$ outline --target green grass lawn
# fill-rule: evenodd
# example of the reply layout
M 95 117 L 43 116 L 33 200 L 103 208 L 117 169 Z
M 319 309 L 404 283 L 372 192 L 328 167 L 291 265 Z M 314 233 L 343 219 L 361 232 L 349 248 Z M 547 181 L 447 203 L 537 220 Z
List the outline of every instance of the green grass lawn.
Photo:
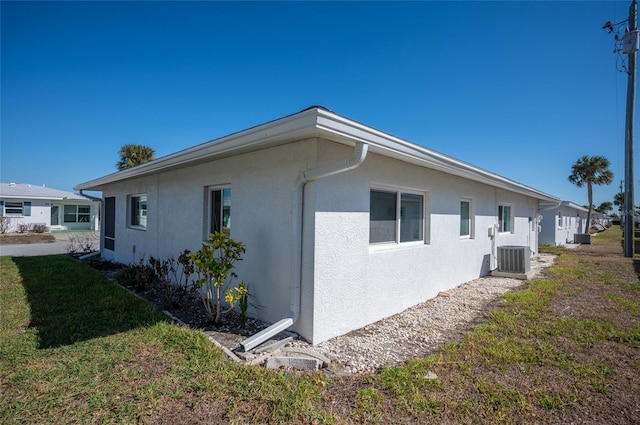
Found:
M 93 270 L 66 256 L 0 258 L 0 351 L 1 367 L 0 423 L 66 424 L 71 423 L 127 423 L 151 421 L 164 413 L 186 418 L 194 414 L 189 410 L 213 404 L 213 423 L 225 422 L 233 418 L 245 423 L 254 415 L 267 422 L 302 421 L 315 417 L 313 402 L 320 398 L 322 375 L 309 375 L 301 377 L 241 366 L 227 361 L 219 350 L 213 347 L 204 334 L 175 326 L 153 307 L 103 278 Z
M 487 313 L 483 322 L 459 342 L 446 344 L 439 353 L 398 366 L 389 366 L 372 375 L 332 378 L 320 372 L 292 374 L 239 365 L 228 360 L 199 332 L 172 325 L 155 308 L 102 277 L 92 269 L 66 256 L 0 258 L 0 423 L 66 424 L 71 423 L 282 423 L 305 424 L 384 423 L 640 423 L 640 287 L 634 261 L 621 256 L 620 231 L 613 228 L 594 237 L 593 246 L 574 251 L 557 249 L 558 259 L 546 277 L 529 282 L 525 289 L 507 294 L 500 307 Z

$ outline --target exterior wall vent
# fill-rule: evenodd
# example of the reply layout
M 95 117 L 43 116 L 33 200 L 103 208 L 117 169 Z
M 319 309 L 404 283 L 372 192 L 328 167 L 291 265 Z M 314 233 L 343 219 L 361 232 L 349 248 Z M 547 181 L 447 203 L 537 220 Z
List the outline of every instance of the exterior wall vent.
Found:
M 526 246 L 498 246 L 498 271 L 510 273 L 526 273 L 530 271 L 530 248 Z

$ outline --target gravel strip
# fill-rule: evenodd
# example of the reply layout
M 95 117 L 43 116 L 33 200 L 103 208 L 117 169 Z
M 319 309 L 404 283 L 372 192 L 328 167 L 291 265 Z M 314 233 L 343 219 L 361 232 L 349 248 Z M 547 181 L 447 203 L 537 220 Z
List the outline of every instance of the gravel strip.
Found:
M 422 357 L 434 352 L 445 342 L 460 340 L 466 331 L 481 319 L 489 306 L 500 300 L 501 295 L 512 290 L 525 286 L 526 282 L 518 279 L 488 276 L 468 282 L 446 292 L 440 294 L 435 298 L 362 328 L 313 346 L 301 340 L 292 341 L 291 346 L 302 347 L 318 352 L 332 360 L 331 368 L 336 374 L 347 375 L 372 372 L 387 364 L 397 364 L 418 357 Z M 555 256 L 541 253 L 530 265 L 537 277 L 543 269 L 552 265 Z
M 500 301 L 502 294 L 526 285 L 525 281 L 511 278 L 486 276 L 463 284 L 446 292 L 442 292 L 435 298 L 362 328 L 313 346 L 301 339 L 295 339 L 287 343 L 289 347 L 303 348 L 322 355 L 332 361 L 327 372 L 339 375 L 348 375 L 374 372 L 387 364 L 396 364 L 434 353 L 443 343 L 460 340 L 466 332 L 481 320 L 487 310 Z M 250 319 L 244 326 L 234 323 L 213 328 L 201 322 L 205 316 L 198 301 L 192 305 L 168 312 L 168 316 L 179 323 L 204 331 L 218 345 L 229 352 L 238 349 L 241 341 L 267 327 L 265 323 Z M 553 263 L 555 256 L 547 254 L 541 254 L 530 262 L 534 278 Z M 164 298 L 162 290 L 137 292 L 125 286 L 129 290 L 161 307 Z M 102 275 L 116 282 L 117 271 L 101 269 Z M 255 353 L 241 356 L 249 364 L 258 364 Z M 273 339 L 280 340 L 288 336 L 297 336 L 288 332 L 282 332 Z M 229 356 L 235 360 L 242 354 L 237 352 Z

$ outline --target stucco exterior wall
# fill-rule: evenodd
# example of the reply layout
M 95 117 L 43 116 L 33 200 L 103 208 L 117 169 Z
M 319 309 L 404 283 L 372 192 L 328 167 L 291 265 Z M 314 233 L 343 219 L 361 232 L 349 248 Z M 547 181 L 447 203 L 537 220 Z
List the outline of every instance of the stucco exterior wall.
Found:
M 253 297 L 251 301 L 259 307 L 250 310 L 250 315 L 268 322 L 275 322 L 290 315 L 290 291 L 293 269 L 291 262 L 294 238 L 292 224 L 294 212 L 292 208 L 295 197 L 295 188 L 303 170 L 315 161 L 315 145 L 312 140 L 281 146 L 170 171 L 157 175 L 112 184 L 103 193 L 104 197 L 116 197 L 115 251 L 103 250 L 103 257 L 126 264 L 138 262 L 142 258 L 176 258 L 185 248 L 196 252 L 202 245 L 206 235 L 207 187 L 231 187 L 231 237 L 246 244 L 246 251 L 243 260 L 237 263 L 238 280 L 246 282 Z M 133 194 L 147 194 L 147 229 L 141 230 L 127 227 L 127 197 Z
M 9 232 L 13 232 L 17 231 L 20 225 L 44 225 L 50 230 L 59 230 L 63 229 L 76 230 L 96 230 L 96 224 L 99 211 L 99 202 L 69 200 L 67 201 L 53 201 L 45 199 L 2 198 L 2 202 L 15 202 L 23 204 L 26 202 L 30 203 L 30 210 L 29 215 L 21 214 L 5 214 L 10 220 Z M 88 222 L 76 223 L 64 222 L 64 205 L 78 205 L 89 206 L 90 210 L 90 218 Z M 52 224 L 52 206 L 58 206 L 58 217 L 59 221 L 58 225 Z M 23 205 L 23 212 L 25 207 Z
M 349 157 L 354 151 L 347 146 L 322 140 L 306 140 L 111 184 L 103 190 L 103 197 L 116 197 L 115 250 L 103 249 L 104 258 L 127 264 L 152 256 L 163 259 L 177 256 L 185 249 L 198 250 L 204 240 L 207 209 L 207 190 L 211 187 L 231 187 L 231 237 L 246 244 L 247 252 L 235 271 L 248 286 L 257 307 L 250 311 L 251 315 L 272 323 L 291 315 L 291 305 L 296 269 L 301 268 L 301 305 L 299 319 L 292 329 L 315 344 L 361 327 L 434 297 L 439 293 L 486 274 L 494 267 L 496 247 L 502 245 L 529 245 L 537 252 L 537 200 L 372 153 L 354 170 L 310 182 L 302 187 L 298 185 L 304 171 Z M 369 239 L 370 188 L 388 188 L 423 193 L 425 202 L 425 242 L 370 245 Z M 147 194 L 147 229 L 141 230 L 126 226 L 128 196 Z M 512 232 L 489 236 L 488 229 L 498 225 L 498 204 L 512 206 Z M 460 203 L 461 199 L 471 200 L 473 213 L 471 238 L 460 238 Z M 299 198 L 304 190 L 301 263 L 296 263 L 299 239 L 296 235 Z
M 514 216 L 512 233 L 496 233 L 495 246 L 506 245 L 537 246 L 537 200 L 370 153 L 360 168 L 315 182 L 315 218 L 313 316 L 313 344 L 361 327 L 434 297 L 439 293 L 489 273 L 492 267 L 491 257 L 495 252 L 488 230 L 498 224 L 498 204 L 510 205 Z M 426 243 L 385 244 L 369 245 L 369 215 L 370 191 L 372 187 L 397 189 L 422 192 L 425 196 Z M 472 238 L 460 238 L 460 203 L 462 199 L 471 200 L 474 213 Z M 336 157 L 348 155 L 349 150 L 342 147 L 325 146 L 320 152 L 332 150 L 341 152 Z
M 540 243 L 554 246 L 559 245 L 563 246 L 574 241 L 574 235 L 577 233 L 584 233 L 586 221 L 586 212 L 582 212 L 568 206 L 561 205 L 557 208 L 549 210 L 542 211 L 541 214 L 543 218 L 540 225 L 541 229 L 540 234 Z
M 13 232 L 17 231 L 20 225 L 25 224 L 25 225 L 44 224 L 48 229 L 50 226 L 50 202 L 47 200 L 39 200 L 37 199 L 31 200 L 8 198 L 2 198 L 2 201 L 7 202 L 13 202 L 22 203 L 26 201 L 31 202 L 30 213 L 28 216 L 21 214 L 6 214 L 5 216 L 9 218 L 10 222 L 8 231 Z

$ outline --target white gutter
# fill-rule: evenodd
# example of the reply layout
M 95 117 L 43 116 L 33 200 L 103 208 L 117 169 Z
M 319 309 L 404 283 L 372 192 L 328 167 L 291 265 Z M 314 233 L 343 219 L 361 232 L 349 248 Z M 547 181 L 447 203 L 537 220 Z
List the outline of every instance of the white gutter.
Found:
M 360 141 L 368 144 L 370 152 L 475 181 L 536 198 L 541 200 L 555 202 L 561 200 L 533 188 L 440 153 L 401 139 L 334 113 L 321 107 L 313 107 L 297 113 L 198 145 L 132 168 L 77 185 L 75 190 L 102 190 L 103 186 L 126 179 L 135 178 L 203 162 L 314 137 L 322 138 L 351 146 L 354 141 Z
M 366 158 L 369 144 L 357 141 L 353 153 L 349 158 L 304 172 L 303 177 L 297 185 L 295 192 L 293 230 L 292 235 L 294 239 L 292 255 L 293 279 L 293 286 L 290 291 L 291 297 L 290 305 L 291 309 L 290 317 L 283 319 L 254 335 L 244 340 L 240 344 L 245 352 L 259 345 L 295 324 L 299 317 L 301 305 L 302 256 L 303 242 L 304 193 L 306 183 L 357 168 Z
M 103 186 L 131 178 L 135 178 L 165 171 L 176 168 L 238 154 L 281 144 L 290 141 L 303 140 L 316 135 L 315 122 L 315 110 L 308 110 L 222 137 L 154 160 L 146 163 L 87 182 L 78 185 L 73 189 L 82 190 L 101 191 Z
M 562 201 L 561 206 L 565 206 L 582 212 L 587 212 L 590 210 L 570 201 Z
M 539 203 L 538 211 L 544 211 L 554 209 L 560 206 L 560 205 L 564 202 L 558 199 L 557 201 L 544 201 L 540 200 Z

